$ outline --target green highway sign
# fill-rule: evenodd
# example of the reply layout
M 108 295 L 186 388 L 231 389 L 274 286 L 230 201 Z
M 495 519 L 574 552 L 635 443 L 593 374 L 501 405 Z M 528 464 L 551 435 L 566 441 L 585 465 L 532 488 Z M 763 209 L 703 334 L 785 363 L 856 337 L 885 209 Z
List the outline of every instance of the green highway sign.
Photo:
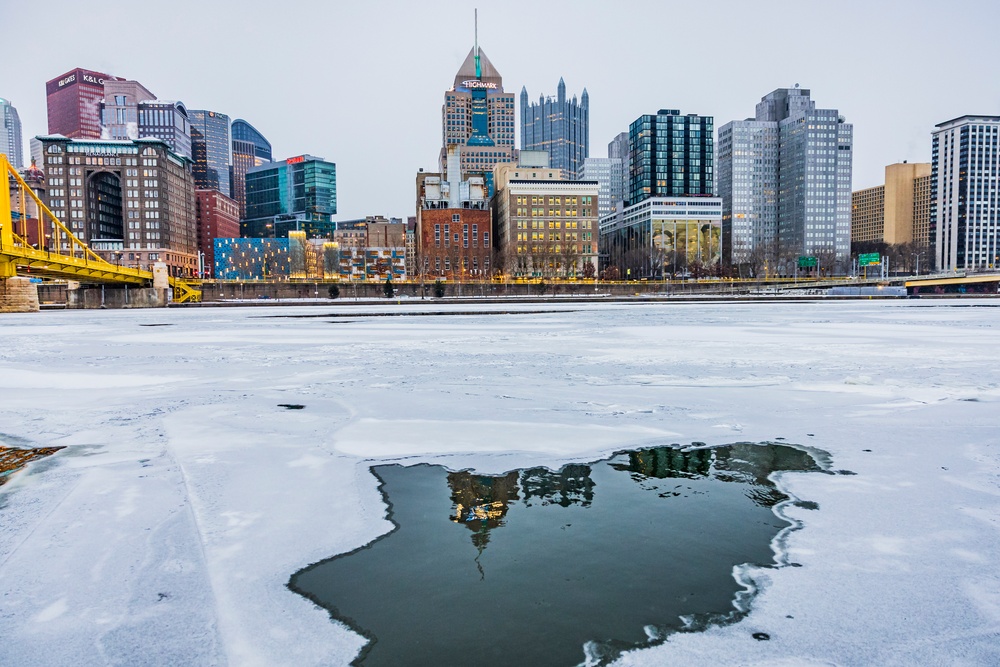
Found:
M 859 255 L 859 266 L 868 266 L 877 265 L 881 263 L 880 253 L 866 253 Z
M 798 256 L 798 268 L 813 268 L 818 266 L 818 258 L 814 256 Z

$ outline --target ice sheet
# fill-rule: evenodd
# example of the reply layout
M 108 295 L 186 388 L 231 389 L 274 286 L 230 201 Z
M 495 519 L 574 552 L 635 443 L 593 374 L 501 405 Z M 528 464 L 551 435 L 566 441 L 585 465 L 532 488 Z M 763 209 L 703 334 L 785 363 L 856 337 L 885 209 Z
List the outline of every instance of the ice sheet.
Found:
M 144 664 L 324 665 L 349 663 L 363 641 L 283 585 L 297 568 L 368 542 L 389 528 L 369 464 L 382 461 L 427 462 L 488 472 L 593 459 L 637 444 L 784 440 L 830 451 L 833 467 L 856 475 L 781 475 L 781 485 L 820 509 L 782 508 L 805 526 L 777 545 L 791 568 L 747 568 L 739 573 L 761 591 L 743 622 L 670 638 L 665 644 L 627 654 L 626 665 L 807 664 L 997 664 L 1000 660 L 1000 345 L 1000 309 L 949 301 L 872 302 L 637 305 L 564 303 L 559 313 L 368 318 L 370 312 L 419 310 L 424 304 L 328 307 L 359 318 L 287 318 L 326 312 L 304 307 L 41 313 L 0 317 L 0 437 L 68 447 L 53 458 L 36 462 L 0 490 L 0 664 Z M 517 310 L 553 310 L 552 306 L 523 304 Z

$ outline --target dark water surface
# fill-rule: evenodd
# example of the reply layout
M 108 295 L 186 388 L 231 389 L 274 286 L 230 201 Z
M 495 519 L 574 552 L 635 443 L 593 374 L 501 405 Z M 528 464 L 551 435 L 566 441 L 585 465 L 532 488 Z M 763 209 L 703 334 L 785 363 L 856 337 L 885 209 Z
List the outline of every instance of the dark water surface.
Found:
M 773 563 L 770 541 L 788 523 L 775 516 L 771 507 L 787 498 L 766 478 L 773 471 L 819 471 L 816 461 L 807 452 L 790 446 L 740 444 L 708 449 L 683 450 L 669 447 L 623 453 L 595 464 L 519 470 L 498 476 L 481 476 L 428 465 L 375 467 L 395 530 L 359 550 L 329 559 L 294 574 L 289 585 L 371 640 L 356 662 L 366 667 L 397 665 L 579 665 L 586 653 L 610 659 L 625 649 L 643 645 L 681 627 L 680 616 L 729 614 L 740 587 L 733 577 L 733 566 L 744 563 Z

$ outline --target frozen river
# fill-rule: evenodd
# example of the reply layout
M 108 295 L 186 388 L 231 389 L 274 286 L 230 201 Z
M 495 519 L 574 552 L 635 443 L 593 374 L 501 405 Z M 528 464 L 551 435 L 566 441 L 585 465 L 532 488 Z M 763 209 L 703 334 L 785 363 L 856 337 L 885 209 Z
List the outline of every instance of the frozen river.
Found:
M 856 475 L 777 473 L 772 478 L 786 494 L 813 502 L 819 510 L 784 504 L 781 515 L 804 526 L 774 542 L 775 562 L 799 567 L 735 567 L 736 580 L 753 592 L 750 614 L 738 623 L 672 636 L 665 644 L 624 654 L 626 665 L 807 664 L 998 664 L 1000 654 L 1000 309 L 993 300 L 803 303 L 494 305 L 469 315 L 470 306 L 407 305 L 54 312 L 0 317 L 0 444 L 67 447 L 56 455 L 33 463 L 0 490 L 0 665 L 186 664 L 195 665 L 347 665 L 366 641 L 286 586 L 291 575 L 312 563 L 356 549 L 391 529 L 371 464 L 428 462 L 481 475 L 601 460 L 616 451 L 681 443 L 788 442 L 830 452 L 829 467 Z M 346 314 L 427 312 L 457 313 L 412 317 L 342 317 Z

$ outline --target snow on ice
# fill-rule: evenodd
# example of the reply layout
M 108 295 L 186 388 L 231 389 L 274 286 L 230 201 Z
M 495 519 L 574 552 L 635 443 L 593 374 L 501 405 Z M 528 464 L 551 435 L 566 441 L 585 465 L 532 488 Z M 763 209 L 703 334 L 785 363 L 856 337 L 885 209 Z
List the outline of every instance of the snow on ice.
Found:
M 0 321 L 0 443 L 67 447 L 17 474 L 0 491 L 0 664 L 348 665 L 364 641 L 284 585 L 302 566 L 363 545 L 389 529 L 370 464 L 431 462 L 490 475 L 520 467 L 595 460 L 617 450 L 653 444 L 781 441 L 829 451 L 831 468 L 855 475 L 779 474 L 778 484 L 819 511 L 787 504 L 780 511 L 804 527 L 775 540 L 776 560 L 796 567 L 740 567 L 733 575 L 758 591 L 748 616 L 738 623 L 670 636 L 666 643 L 623 655 L 621 665 L 705 664 L 836 665 L 1000 664 L 1000 307 L 981 301 L 861 301 L 827 303 L 518 305 L 516 309 L 560 312 L 403 318 L 291 318 L 324 312 L 303 307 L 70 312 L 4 316 Z M 420 310 L 422 303 L 382 306 L 330 305 L 336 313 Z

